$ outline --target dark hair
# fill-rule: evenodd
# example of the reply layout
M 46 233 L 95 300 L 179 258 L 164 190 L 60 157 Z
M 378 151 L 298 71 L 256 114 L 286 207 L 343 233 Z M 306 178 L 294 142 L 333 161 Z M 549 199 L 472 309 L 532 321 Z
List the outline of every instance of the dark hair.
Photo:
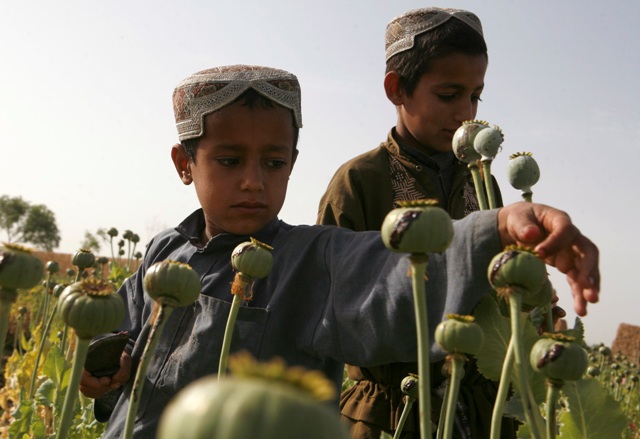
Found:
M 433 29 L 415 37 L 414 46 L 410 49 L 392 56 L 387 62 L 386 72 L 395 71 L 400 75 L 400 84 L 409 96 L 412 95 L 420 78 L 431 69 L 433 62 L 438 59 L 454 53 L 460 53 L 471 56 L 478 55 L 484 55 L 488 57 L 487 48 L 484 38 L 476 31 L 460 20 L 453 18 Z
M 265 109 L 269 109 L 274 108 L 279 105 L 251 88 L 242 94 L 235 100 L 232 103 L 240 101 L 242 104 L 250 109 L 260 108 Z M 193 138 L 192 139 L 182 140 L 181 144 L 189 157 L 194 163 L 195 161 L 196 150 L 201 137 Z M 293 118 L 293 112 L 292 115 L 292 121 L 294 132 L 293 154 L 295 154 L 299 137 L 299 129 Z

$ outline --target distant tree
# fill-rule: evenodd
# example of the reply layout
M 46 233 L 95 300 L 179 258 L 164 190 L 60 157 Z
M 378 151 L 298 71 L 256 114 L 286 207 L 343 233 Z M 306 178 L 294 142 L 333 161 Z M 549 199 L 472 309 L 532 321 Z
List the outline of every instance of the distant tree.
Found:
M 95 254 L 98 254 L 100 251 L 101 245 L 97 237 L 93 234 L 88 231 L 85 231 L 85 235 L 83 240 L 81 243 L 81 248 L 89 250 Z
M 10 197 L 3 195 L 0 199 L 0 226 L 6 233 L 8 242 L 15 242 L 17 236 L 21 234 L 20 225 L 22 220 L 25 216 L 30 207 L 30 205 L 20 197 Z
M 0 229 L 4 230 L 8 242 L 21 243 L 29 243 L 44 250 L 51 251 L 59 246 L 60 240 L 59 230 L 56 223 L 54 213 L 44 205 L 32 205 L 20 197 L 12 197 L 4 195 L 0 197 Z

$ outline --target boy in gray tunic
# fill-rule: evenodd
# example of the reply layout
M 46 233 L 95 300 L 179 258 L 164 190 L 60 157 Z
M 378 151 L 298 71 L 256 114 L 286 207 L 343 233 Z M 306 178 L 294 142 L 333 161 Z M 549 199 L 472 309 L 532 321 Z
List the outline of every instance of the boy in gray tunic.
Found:
M 280 356 L 289 364 L 322 371 L 340 388 L 344 363 L 379 365 L 391 360 L 412 361 L 416 358 L 415 326 L 408 258 L 384 248 L 379 232 L 356 232 L 332 226 L 291 226 L 277 217 L 285 198 L 289 175 L 296 160 L 298 131 L 302 127 L 298 78 L 287 72 L 266 67 L 235 65 L 201 71 L 183 80 L 174 91 L 174 109 L 180 142 L 170 151 L 178 176 L 186 186 L 193 183 L 201 206 L 176 227 L 156 235 L 149 245 L 142 266 L 119 290 L 129 307 L 122 329 L 130 332 L 130 345 L 121 358 L 121 369 L 111 377 L 95 378 L 85 371 L 80 388 L 85 395 L 96 398 L 119 395 L 103 438 L 114 438 L 122 436 L 134 374 L 148 335 L 153 302 L 143 291 L 142 281 L 147 269 L 155 262 L 167 259 L 188 263 L 201 276 L 202 292 L 196 304 L 173 311 L 163 330 L 143 387 L 134 432 L 136 438 L 155 438 L 158 421 L 168 401 L 191 381 L 217 371 L 224 329 L 232 298 L 229 287 L 234 275 L 229 258 L 235 246 L 253 237 L 273 247 L 273 268 L 268 278 L 255 282 L 253 299 L 239 310 L 231 351 L 247 350 L 260 361 Z M 490 289 L 485 273 L 492 257 L 508 244 L 537 245 L 536 250 L 566 274 L 572 283 L 577 314 L 586 314 L 586 302 L 597 302 L 599 283 L 598 249 L 574 227 L 565 213 L 543 205 L 520 203 L 497 210 L 476 213 L 454 224 L 454 239 L 446 253 L 430 256 L 427 291 L 431 341 L 435 327 L 449 313 L 468 314 Z M 442 359 L 443 353 L 432 343 L 432 359 Z

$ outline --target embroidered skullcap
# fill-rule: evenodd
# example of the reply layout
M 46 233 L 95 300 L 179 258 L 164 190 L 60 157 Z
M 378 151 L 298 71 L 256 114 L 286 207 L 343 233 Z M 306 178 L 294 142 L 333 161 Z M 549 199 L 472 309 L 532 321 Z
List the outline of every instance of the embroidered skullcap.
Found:
M 411 49 L 414 45 L 414 41 L 415 37 L 431 30 L 441 25 L 450 19 L 455 18 L 460 20 L 469 26 L 479 34 L 483 36 L 482 26 L 479 18 L 471 12 L 465 10 L 449 8 L 428 7 L 409 11 L 393 19 L 387 26 L 385 36 L 386 60 L 399 53 Z
M 230 65 L 204 70 L 196 73 L 182 80 L 174 90 L 173 97 L 174 114 L 180 141 L 200 137 L 204 132 L 204 117 L 209 114 L 230 104 L 246 91 L 251 88 L 268 99 L 292 111 L 294 115 L 295 123 L 298 128 L 302 127 L 301 108 L 301 90 L 296 76 L 286 71 L 262 66 L 238 65 Z

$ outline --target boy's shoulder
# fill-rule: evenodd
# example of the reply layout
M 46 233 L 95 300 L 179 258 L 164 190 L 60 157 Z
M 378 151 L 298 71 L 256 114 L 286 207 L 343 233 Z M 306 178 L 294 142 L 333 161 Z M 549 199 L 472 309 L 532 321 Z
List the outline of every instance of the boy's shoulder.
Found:
M 184 219 L 181 223 L 174 227 L 167 228 L 157 233 L 149 242 L 147 246 L 145 258 L 148 261 L 161 259 L 171 253 L 182 247 L 192 246 L 192 242 L 199 240 L 199 232 L 204 226 L 204 214 L 200 207 Z
M 347 174 L 355 172 L 361 179 L 363 173 L 371 174 L 382 173 L 388 174 L 389 153 L 388 148 L 388 141 L 386 141 L 381 143 L 375 148 L 360 154 L 348 160 L 339 167 L 336 174 Z
M 188 243 L 188 240 L 174 228 L 167 228 L 158 233 L 149 241 L 146 252 L 146 259 L 156 260 L 161 259 L 178 248 Z

